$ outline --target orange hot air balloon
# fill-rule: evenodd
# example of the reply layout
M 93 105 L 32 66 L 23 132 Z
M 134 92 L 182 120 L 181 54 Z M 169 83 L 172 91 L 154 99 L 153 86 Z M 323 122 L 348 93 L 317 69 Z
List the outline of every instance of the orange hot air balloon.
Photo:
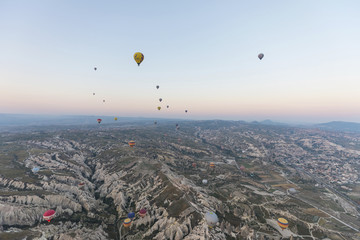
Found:
M 131 148 L 135 146 L 135 141 L 131 141 L 128 143 Z
M 55 213 L 57 213 L 53 210 L 47 210 L 43 215 L 43 219 L 48 221 L 49 222 L 55 217 Z
M 210 162 L 210 168 L 215 168 L 215 163 L 214 162 Z
M 125 219 L 123 224 L 125 228 L 127 228 L 131 226 L 131 224 L 132 220 L 129 218 L 127 218 Z
M 146 216 L 147 210 L 144 208 L 140 210 L 139 213 L 140 217 L 142 217 L 142 218 Z
M 97 119 L 97 122 L 100 124 L 102 120 L 103 119 Z

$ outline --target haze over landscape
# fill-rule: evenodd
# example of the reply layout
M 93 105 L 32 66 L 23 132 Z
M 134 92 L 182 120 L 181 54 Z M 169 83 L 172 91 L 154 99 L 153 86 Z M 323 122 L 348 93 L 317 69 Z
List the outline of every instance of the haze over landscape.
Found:
M 17 1 L 3 0 L 0 6 L 0 240 L 141 240 L 231 240 L 360 240 L 360 71 L 358 57 L 360 53 L 360 2 L 355 0 L 255 1 L 69 1 Z

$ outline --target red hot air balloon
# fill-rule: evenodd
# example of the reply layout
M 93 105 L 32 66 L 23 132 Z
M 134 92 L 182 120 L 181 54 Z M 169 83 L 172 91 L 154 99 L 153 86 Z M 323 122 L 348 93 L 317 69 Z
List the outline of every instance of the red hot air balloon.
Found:
M 100 124 L 102 120 L 103 119 L 97 119 L 97 122 Z
M 195 168 L 196 168 L 196 163 L 192 163 L 192 167 Z
M 55 217 L 55 213 L 57 213 L 53 210 L 47 210 L 43 215 L 43 219 L 48 221 L 49 222 Z
M 144 208 L 140 210 L 139 213 L 140 217 L 143 217 L 141 218 L 145 217 L 145 216 L 147 212 L 148 211 Z

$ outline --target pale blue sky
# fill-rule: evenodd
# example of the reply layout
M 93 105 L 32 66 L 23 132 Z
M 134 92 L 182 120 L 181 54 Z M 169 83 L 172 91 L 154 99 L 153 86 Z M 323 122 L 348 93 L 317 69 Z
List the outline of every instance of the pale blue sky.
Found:
M 164 117 L 182 117 L 198 119 L 216 118 L 254 120 L 269 119 L 287 121 L 318 121 L 337 120 L 360 121 L 360 68 L 359 64 L 360 48 L 360 1 L 209 1 L 22 1 L 10 0 L 0 2 L 0 112 L 15 113 L 90 114 L 125 116 Z M 132 56 L 137 50 L 145 54 L 145 61 L 138 68 Z M 262 62 L 256 58 L 259 52 L 266 54 Z M 157 101 L 160 96 L 164 99 L 162 105 Z M 158 105 L 164 108 L 160 111 L 155 110 Z M 190 109 L 185 117 L 184 109 Z M 98 67 L 98 72 L 93 70 L 94 65 Z M 161 85 L 157 91 L 155 85 Z M 168 103 L 171 109 L 165 109 Z

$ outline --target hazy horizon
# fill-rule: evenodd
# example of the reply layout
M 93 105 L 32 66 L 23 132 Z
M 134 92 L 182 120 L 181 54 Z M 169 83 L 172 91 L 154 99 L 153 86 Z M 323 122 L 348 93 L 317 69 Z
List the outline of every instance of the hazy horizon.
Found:
M 123 3 L 115 1 L 100 2 L 96 1 L 40 1 L 32 2 L 23 1 L 1 1 L 0 6 L 0 67 L 0 112 L 31 114 L 135 116 L 154 118 L 213 119 L 256 121 L 268 119 L 278 122 L 313 123 L 335 121 L 360 122 L 360 90 L 358 59 L 360 52 L 360 17 L 357 11 L 360 7 L 360 1 L 302 1 L 298 2 L 278 1 L 232 1 L 224 2 L 210 1 L 152 2 L 140 1 Z M 133 55 L 138 50 L 146 56 L 139 68 L 134 61 Z M 264 58 L 260 61 L 256 56 L 264 52 Z M 157 110 L 158 105 L 162 107 L 161 111 Z

